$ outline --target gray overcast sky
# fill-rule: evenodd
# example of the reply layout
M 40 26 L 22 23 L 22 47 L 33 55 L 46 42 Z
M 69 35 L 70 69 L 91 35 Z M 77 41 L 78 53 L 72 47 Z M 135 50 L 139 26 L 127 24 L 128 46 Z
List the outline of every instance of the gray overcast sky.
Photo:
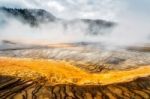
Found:
M 150 0 L 0 0 L 0 6 L 16 7 L 27 8 L 42 8 L 47 10 L 51 12 L 59 17 L 68 18 L 66 19 L 77 18 L 87 18 L 98 19 L 115 20 L 117 19 L 117 15 L 121 12 L 121 14 L 124 10 L 126 14 L 126 11 L 130 11 L 131 13 L 147 15 L 148 16 L 150 16 Z
M 130 8 L 133 12 L 137 13 L 142 14 L 150 15 L 150 0 L 128 0 L 129 10 Z

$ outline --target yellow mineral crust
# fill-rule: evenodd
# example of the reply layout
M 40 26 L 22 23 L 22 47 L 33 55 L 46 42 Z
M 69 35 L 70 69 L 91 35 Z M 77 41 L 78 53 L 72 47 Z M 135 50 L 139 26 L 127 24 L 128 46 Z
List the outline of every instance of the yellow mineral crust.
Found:
M 150 66 L 140 66 L 139 68 L 127 70 L 123 70 L 119 71 L 120 70 L 110 71 L 106 73 L 90 73 L 77 67 L 72 65 L 68 62 L 62 61 L 38 59 L 22 58 L 16 58 L 0 57 L 0 75 L 5 75 L 12 76 L 21 77 L 25 79 L 32 79 L 37 80 L 42 78 L 47 81 L 47 84 L 54 84 L 52 85 L 59 84 L 67 84 L 86 85 L 95 85 L 99 84 L 104 85 L 116 83 L 125 82 L 131 81 L 139 77 L 146 77 L 150 75 Z

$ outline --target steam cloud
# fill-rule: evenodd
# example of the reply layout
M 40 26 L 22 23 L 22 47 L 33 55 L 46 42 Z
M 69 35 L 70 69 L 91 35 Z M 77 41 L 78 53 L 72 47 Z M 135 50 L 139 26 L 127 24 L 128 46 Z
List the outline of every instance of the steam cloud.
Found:
M 95 19 L 115 20 L 116 20 L 116 14 L 119 10 L 120 9 L 119 4 L 120 2 L 116 0 L 115 1 L 113 0 L 4 0 L 0 0 L 0 6 L 3 6 L 13 8 L 37 8 L 44 9 L 50 12 L 56 16 L 59 17 L 66 19 L 82 18 Z M 122 6 L 121 4 L 120 6 Z
M 83 23 L 79 23 L 71 26 L 66 30 L 64 30 L 64 28 L 62 24 L 58 22 L 52 22 L 44 24 L 41 24 L 38 28 L 36 27 L 31 27 L 30 25 L 26 24 L 24 24 L 18 20 L 17 20 L 13 18 L 9 18 L 10 19 L 5 19 L 9 22 L 6 25 L 2 26 L 1 25 L 0 38 L 2 40 L 8 40 L 18 42 L 34 44 L 43 44 L 60 43 L 67 43 L 71 42 L 80 41 L 85 37 L 86 26 L 87 25 Z M 3 16 L 6 18 L 7 18 L 5 15 Z
M 82 23 L 77 24 L 79 25 L 70 26 L 68 30 L 64 32 L 64 29 L 61 24 L 57 23 L 52 23 L 42 24 L 39 28 L 35 28 L 31 27 L 28 25 L 23 24 L 19 21 L 18 20 L 9 18 L 3 14 L 2 13 L 1 18 L 4 18 L 10 23 L 6 26 L 0 26 L 0 39 L 2 40 L 6 39 L 10 40 L 23 42 L 28 43 L 48 44 L 51 43 L 60 43 L 71 42 L 84 41 L 101 42 L 109 46 L 131 46 L 129 45 L 148 43 L 150 42 L 150 33 L 149 24 L 150 20 L 149 20 L 148 16 L 146 16 L 139 14 L 133 12 L 128 9 L 127 3 L 123 2 L 117 2 L 113 0 L 94 0 L 94 2 L 91 2 L 91 0 L 37 0 L 21 0 L 23 1 L 17 0 L 6 0 L 4 1 L 0 0 L 0 6 L 15 7 L 20 8 L 41 8 L 51 12 L 55 15 L 62 18 L 67 19 L 83 18 L 96 19 L 102 19 L 114 21 L 118 23 L 118 26 L 114 29 L 112 33 L 108 33 L 104 35 L 94 36 L 85 35 L 86 30 L 86 24 Z

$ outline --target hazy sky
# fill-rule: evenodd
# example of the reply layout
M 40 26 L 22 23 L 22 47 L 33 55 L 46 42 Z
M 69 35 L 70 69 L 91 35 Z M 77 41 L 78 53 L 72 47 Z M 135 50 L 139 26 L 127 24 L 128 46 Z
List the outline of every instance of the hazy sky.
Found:
M 16 7 L 27 8 L 42 8 L 47 10 L 51 12 L 59 17 L 68 18 L 83 18 L 102 19 L 111 20 L 115 20 L 118 18 L 116 17 L 121 11 L 121 13 L 127 9 L 131 12 L 134 13 L 141 14 L 150 15 L 150 0 L 0 0 L 0 6 Z M 125 11 L 124 13 L 126 13 Z
M 50 12 L 56 16 L 57 17 L 68 19 L 78 18 L 99 19 L 103 19 L 111 21 L 115 21 L 118 25 L 113 31 L 113 32 L 108 35 L 94 37 L 94 38 L 90 37 L 90 40 L 94 41 L 97 40 L 101 40 L 105 42 L 112 43 L 115 45 L 119 44 L 122 45 L 128 45 L 136 43 L 145 43 L 150 42 L 150 27 L 149 29 L 150 23 L 150 0 L 0 0 L 0 6 L 10 7 L 17 8 L 39 8 L 44 9 Z M 45 28 L 41 28 L 37 30 L 35 30 L 30 27 L 22 25 L 20 25 L 22 23 L 14 22 L 10 19 L 10 26 L 9 26 L 4 29 L 0 31 L 4 38 L 8 39 L 14 37 L 16 40 L 16 35 L 17 35 L 18 39 L 22 39 L 20 40 L 26 41 L 27 38 L 30 43 L 33 40 L 47 40 L 49 41 L 54 40 L 55 43 L 55 38 L 61 37 L 60 41 L 66 41 L 66 40 L 70 41 L 70 39 L 75 41 L 82 40 L 87 40 L 83 34 L 83 30 L 79 32 L 78 30 L 80 30 L 80 26 L 72 29 L 68 32 L 67 36 L 63 34 L 64 32 L 60 24 L 60 29 L 58 24 L 56 24 L 54 30 L 49 29 L 49 26 L 50 27 L 54 28 L 50 25 L 42 26 Z M 19 33 L 18 34 L 15 35 L 11 32 L 15 30 L 15 33 Z M 77 33 L 72 33 L 72 31 L 76 32 Z M 20 28 L 18 31 L 18 25 Z M 41 35 L 37 35 L 38 32 Z M 8 37 L 10 38 L 6 38 L 6 34 Z

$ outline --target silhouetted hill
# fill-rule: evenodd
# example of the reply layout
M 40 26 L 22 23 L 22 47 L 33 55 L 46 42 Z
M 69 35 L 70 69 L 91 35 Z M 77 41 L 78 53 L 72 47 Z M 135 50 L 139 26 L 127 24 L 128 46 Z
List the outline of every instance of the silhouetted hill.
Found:
M 20 18 L 23 22 L 28 23 L 32 25 L 38 25 L 38 23 L 43 22 L 54 21 L 56 18 L 51 14 L 44 10 L 40 9 L 23 9 L 9 8 L 2 7 L 1 9 L 0 7 L 0 11 L 4 12 L 7 16 L 12 17 Z
M 22 22 L 28 24 L 30 24 L 32 26 L 38 26 L 42 23 L 56 22 L 62 25 L 63 25 L 64 29 L 68 29 L 71 25 L 71 27 L 74 26 L 80 26 L 82 22 L 82 25 L 86 25 L 86 30 L 87 34 L 98 35 L 96 34 L 101 34 L 101 35 L 105 33 L 109 33 L 110 30 L 114 27 L 115 23 L 114 22 L 104 21 L 106 20 L 102 20 L 96 19 L 98 20 L 86 19 L 77 19 L 71 20 L 61 19 L 56 17 L 50 13 L 42 9 L 25 9 L 11 8 L 1 7 L 0 10 L 0 12 L 6 14 L 10 19 L 10 17 L 18 19 Z M 0 20 L 1 21 L 0 23 L 4 23 L 4 21 L 2 20 Z

